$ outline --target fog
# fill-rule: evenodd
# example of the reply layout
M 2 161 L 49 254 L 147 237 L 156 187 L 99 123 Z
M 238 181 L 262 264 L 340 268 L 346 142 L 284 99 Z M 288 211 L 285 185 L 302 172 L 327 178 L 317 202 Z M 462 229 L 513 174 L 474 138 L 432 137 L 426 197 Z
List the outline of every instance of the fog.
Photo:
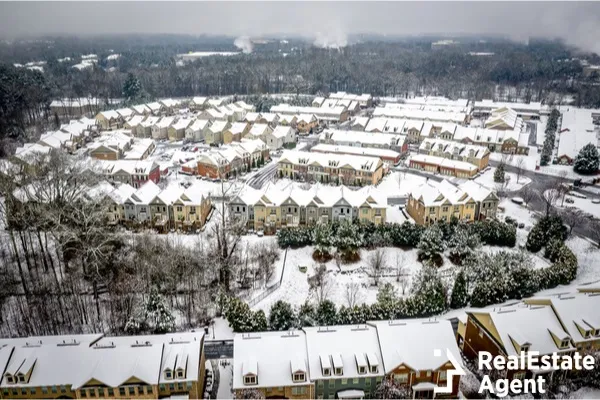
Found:
M 420 35 L 429 34 L 462 35 L 476 34 L 505 36 L 518 41 L 525 41 L 530 37 L 561 38 L 567 43 L 600 54 L 600 3 L 564 2 L 405 2 L 385 3 L 366 1 L 362 2 L 214 2 L 206 3 L 174 2 L 44 2 L 0 2 L 0 36 L 8 38 L 54 34 L 85 35 L 111 33 L 160 33 L 228 35 L 239 38 L 238 47 L 250 52 L 248 37 L 276 35 L 299 35 L 314 41 L 318 46 L 337 47 L 347 45 L 349 34 L 372 33 L 391 35 Z

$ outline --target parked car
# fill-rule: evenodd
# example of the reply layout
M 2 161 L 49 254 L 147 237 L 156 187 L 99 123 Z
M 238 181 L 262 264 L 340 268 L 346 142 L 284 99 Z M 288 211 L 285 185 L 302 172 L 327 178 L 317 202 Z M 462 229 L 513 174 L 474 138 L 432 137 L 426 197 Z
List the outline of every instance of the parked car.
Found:
M 513 197 L 511 200 L 513 203 L 518 204 L 520 205 L 524 203 L 524 200 L 520 197 Z
M 571 198 L 565 198 L 565 202 L 569 204 L 573 204 L 574 202 L 575 201 Z

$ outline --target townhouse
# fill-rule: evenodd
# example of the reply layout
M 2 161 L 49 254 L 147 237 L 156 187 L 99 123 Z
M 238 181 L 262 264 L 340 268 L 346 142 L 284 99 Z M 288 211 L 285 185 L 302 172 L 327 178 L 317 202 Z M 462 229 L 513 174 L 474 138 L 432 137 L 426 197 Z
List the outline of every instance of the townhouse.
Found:
M 440 139 L 424 139 L 419 148 L 419 153 L 422 154 L 470 163 L 477 167 L 477 171 L 485 169 L 488 165 L 490 152 L 488 148 L 482 146 L 472 145 Z
M 140 127 L 142 122 L 145 120 L 146 116 L 142 115 L 134 115 L 126 121 L 123 126 L 125 129 L 129 129 L 131 131 L 131 135 L 134 136 L 143 136 L 143 131 L 138 132 L 138 128 Z
M 351 155 L 346 155 L 313 153 L 301 151 L 291 151 L 289 150 L 284 152 L 278 162 L 278 173 L 280 177 L 285 177 L 296 180 L 310 180 L 318 182 L 337 182 L 348 185 L 360 186 L 365 185 L 375 185 L 382 179 L 384 172 L 383 163 L 380 158 Z
M 52 101 L 49 106 L 51 114 L 56 114 L 60 116 L 75 117 L 80 117 L 86 115 L 92 115 L 96 113 L 98 109 L 102 107 L 105 103 L 101 100 L 96 98 L 79 98 L 77 99 L 60 99 Z
M 152 137 L 154 140 L 167 139 L 168 137 L 168 131 L 170 127 L 174 124 L 176 120 L 175 117 L 168 116 L 163 117 L 151 127 Z
M 409 194 L 407 202 L 406 209 L 409 214 L 415 221 L 418 225 L 428 225 L 440 221 L 448 222 L 453 218 L 467 222 L 482 218 L 488 214 L 476 214 L 478 203 L 469 192 L 453 185 L 444 179 L 441 183 L 429 181 L 414 188 Z M 495 215 L 497 207 L 497 201 L 490 200 L 491 207 L 488 215 Z M 483 209 L 480 205 L 479 210 Z
M 565 332 L 568 332 L 572 344 L 578 352 L 600 351 L 600 316 L 597 309 L 600 305 L 600 296 L 587 293 L 575 293 L 573 294 L 562 294 L 540 297 L 536 297 L 524 300 L 525 303 L 534 306 L 539 305 L 548 306 L 553 310 Z
M 556 354 L 571 354 L 575 352 L 571 337 L 561 324 L 552 308 L 548 306 L 531 306 L 521 303 L 513 306 L 484 309 L 468 310 L 466 325 L 464 329 L 464 337 L 459 336 L 458 340 L 462 347 L 464 356 L 472 360 L 477 358 L 480 351 L 489 352 L 493 357 L 500 356 L 518 356 L 522 353 L 537 351 L 540 356 Z M 547 381 L 551 381 L 556 373 L 563 375 L 567 371 L 557 371 L 545 369 L 537 369 L 533 370 L 507 370 L 507 379 L 516 379 L 535 378 L 539 375 L 544 375 Z
M 135 114 L 134 110 L 133 110 L 129 108 L 123 108 L 115 110 L 124 121 L 127 120 Z
M 124 121 L 123 117 L 115 110 L 109 110 L 107 111 L 103 111 L 97 114 L 95 118 L 98 126 L 103 130 L 111 130 L 121 128 Z
M 523 127 L 523 119 L 519 117 L 515 111 L 507 107 L 503 107 L 492 111 L 491 115 L 486 119 L 484 123 L 484 127 L 489 129 L 508 130 L 512 130 L 521 131 Z
M 166 113 L 166 109 L 164 105 L 158 102 L 154 102 L 146 104 L 147 107 L 153 115 L 158 116 L 162 114 Z
M 400 385 L 404 385 L 413 398 L 419 399 L 444 398 L 458 398 L 460 377 L 450 374 L 456 367 L 454 363 L 462 364 L 462 357 L 456 342 L 453 329 L 449 320 L 427 320 L 411 319 L 407 320 L 379 321 L 368 323 L 375 327 L 378 336 L 385 376 Z M 450 383 L 453 390 L 449 393 L 435 393 L 434 390 L 439 387 L 446 387 Z M 435 353 L 435 349 L 441 349 L 439 355 Z M 452 356 L 453 360 L 449 358 L 448 353 Z
M 341 122 L 348 120 L 348 112 L 346 108 L 341 106 L 329 107 L 312 107 L 292 106 L 288 104 L 279 104 L 271 107 L 270 112 L 287 115 L 304 114 L 311 114 L 320 120 L 326 121 Z
M 109 182 L 117 182 L 126 183 L 137 189 L 149 181 L 156 183 L 160 182 L 160 170 L 158 164 L 152 161 L 142 160 L 119 160 L 117 161 L 104 161 L 100 162 L 99 167 L 100 173 L 104 175 Z
M 229 145 L 200 154 L 195 161 L 183 168 L 186 173 L 195 174 L 214 179 L 226 179 L 233 175 L 236 175 L 246 171 L 270 158 L 269 148 L 260 140 L 243 139 L 239 142 L 233 142 Z
M 394 134 L 385 134 L 374 132 L 354 131 L 346 131 L 330 129 L 325 129 L 321 134 L 319 139 L 321 143 L 332 144 L 347 146 L 365 147 L 383 149 L 390 149 L 404 155 L 408 150 L 408 143 L 406 135 Z
M 238 398 L 243 398 L 243 390 L 248 389 L 254 389 L 260 391 L 265 398 L 281 398 L 298 399 L 315 398 L 314 391 L 314 384 L 309 380 L 309 375 L 305 333 L 301 330 L 295 331 L 290 330 L 286 332 L 268 332 L 237 334 L 234 339 L 233 381 L 232 388 Z
M 313 114 L 300 114 L 296 116 L 296 127 L 297 131 L 303 133 L 307 134 L 312 132 L 318 125 L 318 121 L 317 117 Z
M 273 150 L 280 149 L 286 146 L 291 145 L 296 143 L 296 134 L 292 127 L 280 125 L 270 132 L 268 132 L 261 138 L 269 148 L 269 149 Z
M 130 149 L 133 142 L 133 138 L 129 136 L 123 131 L 115 131 L 101 136 L 97 141 L 91 144 L 89 154 L 91 158 L 99 160 L 118 160 L 123 158 L 126 151 Z
M 228 128 L 223 132 L 223 143 L 228 144 L 234 142 L 239 142 L 249 132 L 251 125 L 246 122 L 235 122 Z
M 172 99 L 168 98 L 170 99 L 163 99 L 158 101 L 158 103 L 162 106 L 161 111 L 169 115 L 172 115 L 178 109 L 180 105 L 180 101 Z
M 1 339 L 0 360 L 4 372 L 0 384 L 2 398 L 40 398 L 136 398 L 155 399 L 173 396 L 183 396 L 191 398 L 199 398 L 203 395 L 205 358 L 203 349 L 204 337 L 202 333 L 178 333 L 174 334 L 119 337 L 108 337 L 98 334 L 31 337 L 15 339 Z
M 473 116 L 477 118 L 487 118 L 491 115 L 493 111 L 502 108 L 509 108 L 515 111 L 518 117 L 528 120 L 539 120 L 541 115 L 549 115 L 551 110 L 547 105 L 542 105 L 541 102 L 520 103 L 506 102 L 498 102 L 488 99 L 484 99 L 481 101 L 477 101 L 474 103 Z
M 248 139 L 260 139 L 264 141 L 266 135 L 272 132 L 274 130 L 268 124 L 264 123 L 254 123 L 244 137 Z
M 368 147 L 346 146 L 320 143 L 314 146 L 310 150 L 311 152 L 332 154 L 345 155 L 352 155 L 373 157 L 380 158 L 386 165 L 391 166 L 397 165 L 400 162 L 401 154 L 391 149 L 385 149 Z
M 127 199 L 137 191 L 131 185 L 124 183 L 115 183 L 113 190 L 107 190 L 105 197 L 109 198 L 108 222 L 111 226 L 122 222 L 126 220 L 124 204 Z
M 208 98 L 206 97 L 193 97 L 189 104 L 189 108 L 194 111 L 198 111 L 206 109 L 208 106 Z
M 371 94 L 364 94 L 359 95 L 347 93 L 345 92 L 339 91 L 335 93 L 330 93 L 329 98 L 330 99 L 344 100 L 351 101 L 356 101 L 362 108 L 366 108 L 372 106 L 373 99 Z
M 198 114 L 197 117 L 199 119 L 204 119 L 212 121 L 218 120 L 221 121 L 228 121 L 228 116 L 218 109 L 214 108 L 208 108 Z
M 282 227 L 292 227 L 310 225 L 320 222 L 324 223 L 343 220 L 369 222 L 376 224 L 383 224 L 386 220 L 387 201 L 381 195 L 371 188 L 367 187 L 355 191 L 343 186 L 334 187 L 317 184 L 307 190 L 293 184 L 285 188 L 278 188 L 272 185 L 260 190 L 247 186 L 231 199 L 229 213 L 235 218 L 243 219 L 249 229 L 261 230 L 268 234 L 272 234 Z
M 137 115 L 144 116 L 148 116 L 153 111 L 145 104 L 138 104 L 140 105 L 135 105 L 131 107 Z
M 379 344 L 377 328 L 371 325 L 349 325 L 303 328 L 306 336 L 308 363 L 308 370 L 311 381 L 314 385 L 316 399 L 347 399 L 377 398 L 375 393 L 384 373 L 382 355 Z
M 210 195 L 200 182 L 196 182 L 184 190 L 178 198 L 173 201 L 173 216 L 175 229 L 186 231 L 192 231 L 203 228 L 212 210 L 212 205 Z
M 399 118 L 409 120 L 417 120 L 444 123 L 453 123 L 461 125 L 466 125 L 469 121 L 469 117 L 467 113 L 463 112 L 457 112 L 437 111 L 414 109 L 387 107 L 376 107 L 373 113 L 373 117 Z
M 233 389 L 237 397 L 243 397 L 244 391 L 250 389 L 258 390 L 266 398 L 352 399 L 376 398 L 377 389 L 384 380 L 392 380 L 405 387 L 408 398 L 458 398 L 460 378 L 454 371 L 463 364 L 450 321 L 444 320 L 395 320 L 371 322 L 359 325 L 310 327 L 284 332 L 264 332 L 237 334 L 234 339 Z M 452 389 L 450 393 L 445 394 L 433 392 L 439 387 L 445 387 L 449 384 Z M 435 349 L 443 349 L 438 356 Z
M 187 118 L 179 118 L 176 122 L 169 126 L 167 132 L 169 141 L 174 141 L 181 140 L 185 138 L 186 130 L 192 122 L 192 120 Z
M 277 115 L 277 122 L 279 125 L 286 126 L 290 126 L 294 128 L 295 128 L 298 120 L 298 116 L 294 115 Z
M 174 221 L 173 208 L 173 202 L 183 194 L 183 189 L 177 182 L 171 182 L 164 190 L 160 190 L 148 203 L 150 211 L 152 226 L 160 232 L 163 233 L 167 232 L 171 227 L 170 221 Z
M 186 128 L 185 133 L 185 139 L 190 141 L 197 142 L 203 141 L 208 130 L 211 124 L 209 120 L 196 119 Z
M 205 144 L 217 145 L 223 143 L 223 133 L 231 126 L 230 122 L 222 120 L 213 120 L 212 124 L 208 128 L 205 134 Z
M 147 158 L 153 152 L 156 147 L 155 142 L 151 139 L 134 139 L 131 144 L 130 148 L 124 155 L 123 159 L 128 160 L 143 160 Z
M 149 115 L 140 123 L 136 129 L 136 136 L 145 138 L 149 138 L 153 137 L 153 127 L 162 119 L 158 116 Z
M 528 143 L 529 133 L 515 130 L 505 130 L 491 129 L 476 127 L 469 127 L 457 126 L 452 140 L 469 144 L 473 144 L 488 147 L 490 151 L 500 152 L 506 154 L 528 154 L 529 150 Z

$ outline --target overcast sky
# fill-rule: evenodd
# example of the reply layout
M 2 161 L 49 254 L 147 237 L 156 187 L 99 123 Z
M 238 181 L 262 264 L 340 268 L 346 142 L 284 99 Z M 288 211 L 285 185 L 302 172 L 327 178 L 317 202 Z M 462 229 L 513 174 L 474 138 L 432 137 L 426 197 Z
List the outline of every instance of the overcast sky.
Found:
M 0 36 L 13 37 L 49 34 L 154 33 L 214 34 L 259 36 L 280 33 L 299 34 L 312 38 L 319 37 L 325 41 L 343 42 L 347 34 L 368 33 L 414 35 L 433 33 L 458 34 L 499 34 L 523 41 L 532 36 L 564 39 L 569 44 L 600 53 L 600 3 L 564 2 L 404 2 L 384 3 L 366 1 L 362 2 L 224 2 L 213 3 L 169 2 L 0 2 Z

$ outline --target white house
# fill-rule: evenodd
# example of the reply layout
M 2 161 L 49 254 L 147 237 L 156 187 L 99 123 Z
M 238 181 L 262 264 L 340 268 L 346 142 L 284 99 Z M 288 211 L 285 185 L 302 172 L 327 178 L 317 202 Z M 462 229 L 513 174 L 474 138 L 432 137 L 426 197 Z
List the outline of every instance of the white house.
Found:
M 290 143 L 296 142 L 296 134 L 294 130 L 289 126 L 278 126 L 271 132 L 269 132 L 264 135 L 263 139 L 268 147 L 272 150 L 283 148 L 285 144 Z

